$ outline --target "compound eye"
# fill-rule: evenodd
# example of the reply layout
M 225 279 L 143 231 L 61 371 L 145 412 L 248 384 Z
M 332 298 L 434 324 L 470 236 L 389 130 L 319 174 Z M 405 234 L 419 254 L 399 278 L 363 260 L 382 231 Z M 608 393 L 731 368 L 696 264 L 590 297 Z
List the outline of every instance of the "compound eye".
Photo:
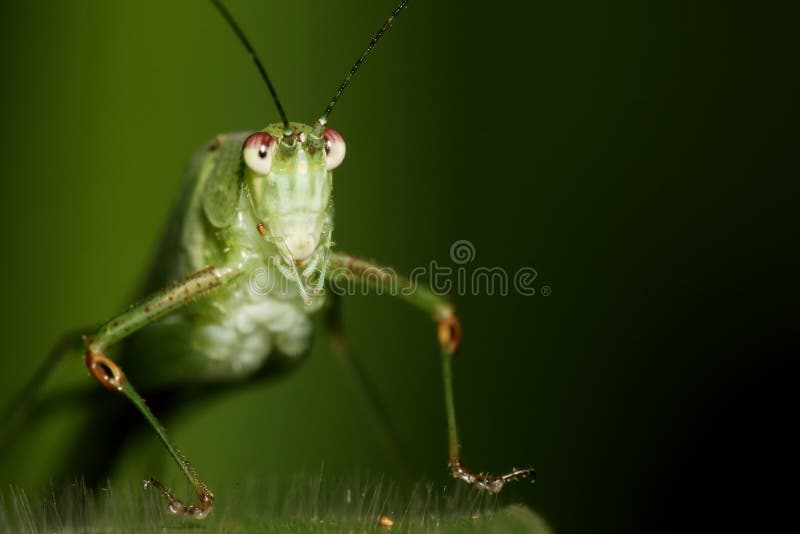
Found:
M 276 139 L 269 134 L 264 132 L 256 132 L 248 137 L 243 144 L 243 156 L 246 164 L 255 174 L 266 175 L 270 170 L 276 145 Z
M 346 151 L 345 143 L 343 137 L 338 131 L 328 128 L 324 131 L 324 146 L 326 157 L 327 169 L 332 170 L 338 167 L 344 159 Z

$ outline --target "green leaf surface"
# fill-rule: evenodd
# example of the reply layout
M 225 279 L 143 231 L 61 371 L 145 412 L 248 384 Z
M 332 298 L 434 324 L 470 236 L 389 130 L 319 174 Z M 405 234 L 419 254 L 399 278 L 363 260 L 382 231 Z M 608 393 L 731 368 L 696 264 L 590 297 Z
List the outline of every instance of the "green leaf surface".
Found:
M 140 487 L 109 487 L 91 491 L 80 482 L 34 496 L 12 487 L 0 492 L 0 532 L 69 532 L 88 533 L 211 532 L 234 533 L 257 532 L 323 532 L 327 533 L 376 532 L 436 532 L 529 533 L 548 534 L 552 531 L 534 511 L 522 504 L 504 504 L 501 498 L 461 486 L 435 487 L 430 484 L 418 484 L 410 494 L 404 495 L 394 486 L 381 481 L 336 481 L 330 483 L 317 477 L 299 476 L 287 483 L 241 485 L 220 493 L 213 512 L 208 518 L 199 521 L 170 516 L 161 497 Z

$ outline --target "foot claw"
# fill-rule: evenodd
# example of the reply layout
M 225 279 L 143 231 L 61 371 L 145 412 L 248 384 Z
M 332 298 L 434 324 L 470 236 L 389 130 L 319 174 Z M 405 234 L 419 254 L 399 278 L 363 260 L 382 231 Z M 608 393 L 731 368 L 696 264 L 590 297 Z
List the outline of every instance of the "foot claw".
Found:
M 172 493 L 155 478 L 150 478 L 144 482 L 144 489 L 153 487 L 168 500 L 167 511 L 172 515 L 177 515 L 195 519 L 203 519 L 209 515 L 213 508 L 213 495 L 207 489 L 198 494 L 199 503 L 195 505 L 186 505 L 180 500 L 174 497 Z
M 453 478 L 459 479 L 479 489 L 488 491 L 492 493 L 498 493 L 502 490 L 506 483 L 519 480 L 526 478 L 530 478 L 532 482 L 535 482 L 535 470 L 532 468 L 518 469 L 514 468 L 509 472 L 505 474 L 497 476 L 486 473 L 480 473 L 476 474 L 463 466 L 460 461 L 451 461 L 450 465 Z

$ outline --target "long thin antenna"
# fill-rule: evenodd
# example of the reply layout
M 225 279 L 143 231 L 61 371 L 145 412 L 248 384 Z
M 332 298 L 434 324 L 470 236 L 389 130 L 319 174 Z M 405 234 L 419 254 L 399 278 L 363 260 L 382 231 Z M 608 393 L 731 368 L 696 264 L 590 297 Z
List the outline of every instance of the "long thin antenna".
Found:
M 266 84 L 270 92 L 275 103 L 283 124 L 285 130 L 289 131 L 289 122 L 280 100 L 263 64 L 256 54 L 251 44 L 241 29 L 225 6 L 218 0 L 211 0 L 211 2 L 221 14 L 228 24 L 236 34 L 246 49 Z
M 352 67 L 333 98 L 328 105 L 321 117 L 318 121 L 320 125 L 325 125 L 331 112 L 342 94 L 352 78 L 361 65 L 385 32 L 391 25 L 394 20 L 406 5 L 409 0 L 402 0 L 390 16 L 379 29 L 371 41 L 366 49 Z

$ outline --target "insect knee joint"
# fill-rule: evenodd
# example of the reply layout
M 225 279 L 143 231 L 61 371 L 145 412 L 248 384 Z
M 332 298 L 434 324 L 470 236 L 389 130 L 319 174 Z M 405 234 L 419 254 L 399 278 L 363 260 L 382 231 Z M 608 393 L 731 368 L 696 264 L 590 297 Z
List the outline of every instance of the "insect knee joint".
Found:
M 438 324 L 438 339 L 441 347 L 446 351 L 452 355 L 457 351 L 460 345 L 461 333 L 461 328 L 458 320 L 455 314 L 451 314 L 441 320 Z
M 87 349 L 85 358 L 85 362 L 90 374 L 108 390 L 113 391 L 120 392 L 126 380 L 124 372 L 110 359 L 104 355 L 99 353 L 94 353 Z

